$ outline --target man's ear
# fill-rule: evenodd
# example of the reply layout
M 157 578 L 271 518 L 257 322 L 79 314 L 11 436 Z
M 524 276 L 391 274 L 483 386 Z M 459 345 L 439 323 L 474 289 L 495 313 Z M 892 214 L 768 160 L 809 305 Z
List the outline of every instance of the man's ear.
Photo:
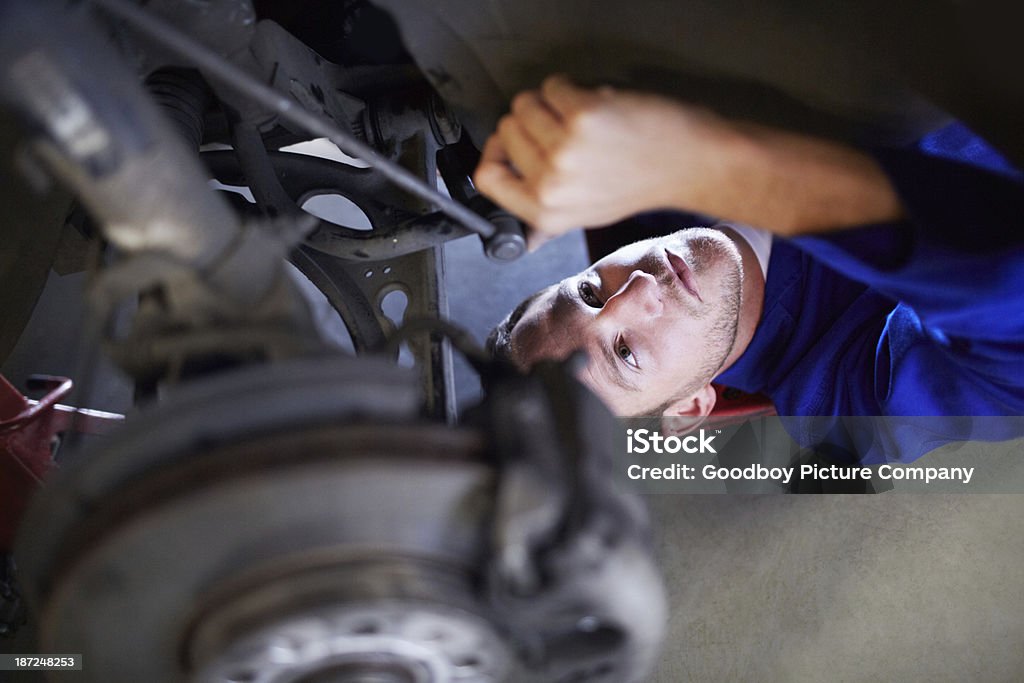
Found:
M 714 408 L 717 398 L 717 394 L 713 386 L 709 383 L 696 391 L 693 395 L 676 401 L 669 405 L 663 414 L 661 422 L 662 432 L 667 435 L 682 436 L 697 428 L 704 421 Z

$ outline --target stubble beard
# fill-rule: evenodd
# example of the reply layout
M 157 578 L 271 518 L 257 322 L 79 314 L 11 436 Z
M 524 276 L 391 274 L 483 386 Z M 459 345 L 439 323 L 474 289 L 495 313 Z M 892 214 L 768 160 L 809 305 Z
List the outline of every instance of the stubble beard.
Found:
M 719 231 L 708 228 L 694 228 L 687 232 L 687 243 L 690 258 L 686 260 L 696 276 L 701 277 L 713 271 L 720 263 L 724 271 L 714 286 L 721 294 L 720 305 L 702 311 L 703 317 L 714 316 L 713 323 L 709 331 L 707 349 L 719 353 L 709 353 L 706 361 L 700 368 L 697 381 L 697 388 L 712 380 L 719 372 L 734 348 L 737 339 L 742 298 L 743 269 L 742 258 L 737 247 L 732 240 Z

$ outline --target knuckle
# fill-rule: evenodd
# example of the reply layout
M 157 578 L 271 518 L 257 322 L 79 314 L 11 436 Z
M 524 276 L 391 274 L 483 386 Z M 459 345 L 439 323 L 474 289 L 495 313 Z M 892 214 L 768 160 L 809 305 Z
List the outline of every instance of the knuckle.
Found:
M 564 145 L 555 148 L 549 156 L 550 165 L 556 172 L 570 172 L 574 170 L 576 166 L 576 155 L 572 149 Z
M 548 87 L 548 88 L 559 85 L 564 79 L 564 75 L 556 73 L 548 76 L 543 79 L 542 83 L 542 87 Z
M 586 104 L 577 109 L 567 121 L 567 125 L 570 135 L 583 135 L 592 131 L 599 121 L 599 110 L 592 105 Z
M 511 134 L 514 132 L 516 125 L 514 118 L 510 115 L 505 115 L 498 121 L 497 130 L 498 135 L 503 137 Z
M 530 91 L 524 91 L 516 95 L 511 102 L 511 112 L 520 112 L 532 106 L 534 94 Z
M 540 88 L 541 93 L 545 95 L 550 95 L 553 91 L 557 91 L 562 86 L 563 80 L 558 74 L 554 75 L 551 75 L 545 78 L 542 82 Z
M 552 207 L 558 204 L 564 191 L 564 183 L 558 176 L 547 175 L 541 177 L 535 189 L 535 194 L 539 205 L 546 207 Z

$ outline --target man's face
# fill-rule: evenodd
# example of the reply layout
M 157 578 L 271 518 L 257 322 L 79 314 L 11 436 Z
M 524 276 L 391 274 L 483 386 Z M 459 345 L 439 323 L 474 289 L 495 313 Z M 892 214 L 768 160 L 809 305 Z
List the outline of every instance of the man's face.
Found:
M 740 253 L 731 239 L 715 229 L 693 228 L 664 237 L 646 240 L 619 249 L 583 272 L 545 290 L 526 311 L 511 333 L 511 347 L 514 361 L 525 368 L 542 359 L 563 359 L 578 349 L 586 353 L 589 361 L 579 377 L 618 415 L 652 414 L 673 400 L 685 397 L 713 379 L 735 343 L 741 293 L 742 269 Z

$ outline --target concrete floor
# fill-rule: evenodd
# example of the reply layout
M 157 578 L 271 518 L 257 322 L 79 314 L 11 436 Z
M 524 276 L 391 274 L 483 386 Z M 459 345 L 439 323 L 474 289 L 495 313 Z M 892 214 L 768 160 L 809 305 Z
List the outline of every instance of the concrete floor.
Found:
M 824 681 L 1024 681 L 1024 496 L 883 494 L 878 496 L 648 496 L 657 527 L 656 543 L 670 591 L 669 636 L 653 682 L 704 681 L 815 682 Z M 503 266 L 487 262 L 475 237 L 449 244 L 446 251 L 450 316 L 480 339 L 522 296 L 583 266 L 582 240 L 576 234 L 516 263 Z M 3 370 L 17 382 L 30 371 L 73 374 L 78 324 L 74 294 L 81 288 L 81 276 L 53 277 L 34 321 Z M 94 389 L 92 407 L 119 410 L 126 408 L 127 382 L 113 380 Z M 463 403 L 474 402 L 478 389 L 471 374 L 462 369 L 457 390 Z M 0 651 L 14 652 L 26 644 L 0 641 Z
M 1017 495 L 884 494 L 876 496 L 652 496 L 647 498 L 658 524 L 657 543 L 671 598 L 669 637 L 653 682 L 702 681 L 854 682 L 859 681 L 1024 681 L 1024 537 L 1020 534 L 1024 497 Z

